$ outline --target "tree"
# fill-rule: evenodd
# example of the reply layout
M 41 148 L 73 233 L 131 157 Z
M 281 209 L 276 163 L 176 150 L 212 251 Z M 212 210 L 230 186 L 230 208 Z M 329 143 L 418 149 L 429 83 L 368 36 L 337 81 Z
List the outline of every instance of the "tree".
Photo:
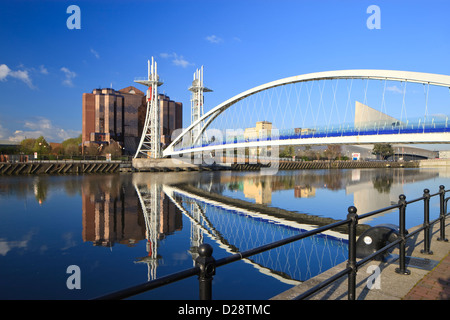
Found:
M 122 149 L 119 143 L 115 142 L 111 142 L 109 145 L 104 148 L 103 147 L 102 153 L 106 155 L 107 154 L 111 154 L 111 156 L 118 156 L 122 155 Z
M 384 160 L 393 155 L 394 155 L 394 150 L 390 144 L 386 143 L 377 143 L 379 144 L 375 144 L 373 150 L 372 149 L 372 154 L 379 156 Z
M 24 154 L 31 154 L 35 151 L 33 151 L 35 144 L 36 139 L 32 138 L 26 138 L 20 142 L 20 151 Z
M 41 136 L 35 140 L 35 142 L 33 152 L 37 152 L 39 155 L 44 154 L 49 154 L 51 150 L 51 146 L 49 144 L 43 136 Z
M 74 144 L 68 144 L 64 149 L 64 154 L 67 155 L 71 156 L 80 154 L 79 153 L 79 146 Z
M 75 155 L 79 154 L 80 150 L 80 145 L 82 141 L 82 137 L 81 134 L 76 138 L 71 138 L 67 139 L 62 142 L 62 146 L 64 150 L 64 154 L 69 155 Z
M 339 145 L 328 145 L 326 151 L 325 149 L 324 154 L 328 159 L 329 160 L 335 159 L 341 156 L 341 146 Z
M 279 157 L 284 158 L 293 157 L 295 155 L 295 151 L 293 146 L 288 146 L 284 148 L 282 152 L 280 152 Z
M 94 143 L 90 143 L 85 149 L 84 154 L 93 156 L 94 155 L 98 155 L 100 151 L 100 146 L 98 144 Z
M 33 154 L 35 151 L 39 154 L 49 154 L 51 150 L 51 146 L 49 144 L 43 136 L 38 137 L 40 138 L 27 138 L 21 141 L 20 146 L 20 151 L 24 154 Z

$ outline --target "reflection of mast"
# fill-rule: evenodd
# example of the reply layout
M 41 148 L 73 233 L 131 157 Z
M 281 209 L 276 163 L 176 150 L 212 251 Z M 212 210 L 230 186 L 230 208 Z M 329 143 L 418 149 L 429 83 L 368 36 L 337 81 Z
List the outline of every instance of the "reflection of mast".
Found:
M 193 214 L 190 213 L 183 207 L 182 202 L 175 199 L 175 193 L 186 196 L 192 200 L 188 202 L 194 203 L 197 202 L 197 196 L 187 193 L 179 189 L 164 184 L 163 188 L 164 192 L 186 217 L 190 219 L 192 225 L 196 225 L 198 231 L 201 232 L 214 241 L 224 250 L 229 253 L 234 253 L 239 252 L 238 249 L 229 243 L 212 224 L 205 215 L 204 210 L 199 207 L 197 212 L 200 214 L 198 219 L 194 219 Z M 244 261 L 252 265 L 261 272 L 269 275 L 285 283 L 293 285 L 299 285 L 300 281 L 293 279 L 286 278 L 281 274 L 275 273 L 270 269 L 258 264 L 245 257 Z M 213 205 L 222 205 L 219 201 Z
M 153 184 L 150 186 L 144 186 L 138 187 L 135 183 L 135 189 L 141 205 L 144 217 L 146 229 L 146 234 L 147 244 L 146 248 L 149 256 L 141 258 L 138 262 L 148 263 L 148 281 L 152 280 L 156 278 L 156 270 L 158 266 L 158 242 L 159 218 L 161 207 L 160 199 L 161 193 L 161 184 Z
M 195 266 L 195 260 L 198 256 L 198 248 L 203 242 L 203 233 L 198 223 L 193 222 L 196 221 L 199 222 L 202 220 L 202 216 L 203 214 L 202 210 L 197 202 L 193 201 L 191 204 L 191 210 L 192 218 L 195 220 L 193 221 L 191 219 L 191 239 L 190 237 L 191 243 L 191 247 L 189 251 L 192 256 L 194 264 Z

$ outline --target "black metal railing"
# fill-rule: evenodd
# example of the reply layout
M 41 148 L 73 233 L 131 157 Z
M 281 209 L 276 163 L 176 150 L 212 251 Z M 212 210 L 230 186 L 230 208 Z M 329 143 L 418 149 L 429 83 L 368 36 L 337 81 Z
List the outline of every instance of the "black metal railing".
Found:
M 440 234 L 436 241 L 448 241 L 445 234 L 445 219 L 447 215 L 447 205 L 450 197 L 446 198 L 445 194 L 450 191 L 441 185 L 438 192 L 431 194 L 426 188 L 422 197 L 407 201 L 405 195 L 401 194 L 398 203 L 393 205 L 360 215 L 357 214 L 357 207 L 349 206 L 346 219 L 261 246 L 216 260 L 212 256 L 213 248 L 208 244 L 199 245 L 199 256 L 196 260 L 196 266 L 182 271 L 96 298 L 100 300 L 107 300 L 124 299 L 172 283 L 197 275 L 199 282 L 199 300 L 212 300 L 212 281 L 218 267 L 273 249 L 344 225 L 348 225 L 348 258 L 346 268 L 294 298 L 294 300 L 306 299 L 332 283 L 347 275 L 348 279 L 348 300 L 356 300 L 356 277 L 358 268 L 398 245 L 399 249 L 399 267 L 394 271 L 400 274 L 409 275 L 410 271 L 406 267 L 406 240 L 424 230 L 424 248 L 420 251 L 425 254 L 433 254 L 430 250 L 430 230 L 435 223 L 440 222 Z M 357 237 L 356 232 L 358 220 L 371 217 L 381 213 L 387 212 L 394 209 L 399 209 L 399 234 L 396 240 L 389 243 L 375 252 L 357 261 L 356 250 Z M 406 206 L 419 201 L 424 201 L 424 221 L 421 227 L 410 233 L 406 229 Z M 430 222 L 430 198 L 439 196 L 440 210 L 439 217 Z

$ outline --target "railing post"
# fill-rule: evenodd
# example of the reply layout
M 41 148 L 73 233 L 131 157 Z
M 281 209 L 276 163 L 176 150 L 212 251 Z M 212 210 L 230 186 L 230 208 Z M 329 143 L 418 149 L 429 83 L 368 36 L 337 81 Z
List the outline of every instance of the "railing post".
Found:
M 199 283 L 199 300 L 212 300 L 212 282 L 216 267 L 215 264 L 215 260 L 212 256 L 213 249 L 211 245 L 207 244 L 201 244 L 198 248 L 199 257 L 196 258 L 196 265 L 200 267 L 200 272 L 198 277 Z
M 443 241 L 448 242 L 448 240 L 445 236 L 445 218 L 447 206 L 446 207 L 445 196 L 445 187 L 441 184 L 439 188 L 440 204 L 440 237 L 438 237 L 437 241 Z
M 356 300 L 355 288 L 356 290 L 356 276 L 357 272 L 356 263 L 356 229 L 358 221 L 357 208 L 351 205 L 348 209 L 347 219 L 350 219 L 348 232 L 349 236 L 348 259 L 347 263 L 347 267 L 352 269 L 348 276 L 348 300 Z
M 398 204 L 400 205 L 399 210 L 399 227 L 400 235 L 399 235 L 402 240 L 399 245 L 399 268 L 396 268 L 396 272 L 401 274 L 408 275 L 410 274 L 410 271 L 406 269 L 406 263 L 405 258 L 406 252 L 405 248 L 406 244 L 406 229 L 405 225 L 406 203 L 406 198 L 404 194 L 399 195 L 399 200 Z
M 423 222 L 424 230 L 424 249 L 420 251 L 423 254 L 433 254 L 433 253 L 430 249 L 430 229 L 429 216 L 430 190 L 428 189 L 424 189 L 424 195 L 423 193 L 424 201 L 424 224 Z

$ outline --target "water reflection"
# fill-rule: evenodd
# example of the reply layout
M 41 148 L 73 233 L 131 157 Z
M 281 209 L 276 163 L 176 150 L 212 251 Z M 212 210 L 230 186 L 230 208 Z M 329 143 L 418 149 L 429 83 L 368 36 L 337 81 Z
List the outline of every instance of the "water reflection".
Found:
M 343 213 L 345 213 L 348 206 L 353 205 L 357 207 L 359 214 L 369 212 L 398 202 L 398 196 L 403 193 L 407 193 L 406 186 L 435 179 L 446 175 L 442 169 L 392 169 L 320 170 L 308 170 L 291 172 L 287 171 L 271 176 L 263 176 L 253 173 L 242 175 L 237 174 L 221 175 L 212 182 L 221 188 L 220 193 L 231 197 L 248 200 L 255 203 L 323 216 L 331 216 L 338 208 L 341 213 L 332 217 L 336 219 L 344 219 Z M 438 189 L 439 183 L 433 181 L 432 184 L 417 189 L 412 198 L 420 197 L 425 187 Z M 363 222 L 368 223 L 370 219 Z M 335 206 L 329 203 L 334 202 Z M 281 197 L 276 197 L 277 193 Z M 335 195 L 339 195 L 338 200 Z
M 159 253 L 161 242 L 164 238 L 184 228 L 189 231 L 190 247 L 189 252 L 193 264 L 198 255 L 197 250 L 207 237 L 228 254 L 246 250 L 293 235 L 313 227 L 282 219 L 252 210 L 207 199 L 179 188 L 180 178 L 175 185 L 160 180 L 166 178 L 170 175 L 144 174 L 133 174 L 131 180 L 118 176 L 112 176 L 107 179 L 86 178 L 82 183 L 83 233 L 83 240 L 91 242 L 95 246 L 111 247 L 116 243 L 133 246 L 140 241 L 145 241 L 147 254 L 136 259 L 135 263 L 145 263 L 148 267 L 148 280 L 156 279 L 159 262 L 162 258 Z M 295 284 L 319 273 L 346 259 L 346 235 L 325 235 L 294 243 L 278 249 L 252 257 L 245 260 L 262 273 L 269 274 L 286 283 Z M 215 184 L 205 182 L 204 178 L 199 180 L 203 187 L 207 186 L 210 193 Z M 188 219 L 190 226 L 183 226 L 182 214 Z
M 178 203 L 183 213 L 191 218 L 191 234 L 196 235 L 202 234 L 209 238 L 228 253 L 234 253 L 247 250 L 304 232 L 309 226 L 268 214 L 259 212 L 248 208 L 239 207 L 237 203 L 225 203 L 175 187 L 164 186 L 164 189 L 171 199 L 178 198 L 173 200 Z M 346 235 L 330 232 L 299 241 L 257 255 L 244 260 L 260 272 L 271 276 L 285 283 L 294 285 L 320 273 L 333 266 L 345 260 L 347 255 L 347 244 Z M 202 236 L 197 236 L 192 243 L 193 247 L 200 245 Z M 197 257 L 193 253 L 193 258 Z
M 23 258 L 32 256 L 34 268 L 52 275 L 62 270 L 47 268 L 49 259 L 63 261 L 69 252 L 79 255 L 58 268 L 63 268 L 82 259 L 87 259 L 93 266 L 110 263 L 105 253 L 116 247 L 125 248 L 130 254 L 120 249 L 120 261 L 115 259 L 116 266 L 112 269 L 127 273 L 137 283 L 193 266 L 198 246 L 204 242 L 213 243 L 215 259 L 297 234 L 315 226 L 269 214 L 262 208 L 280 208 L 294 212 L 311 214 L 317 216 L 330 216 L 336 219 L 345 218 L 347 205 L 355 205 L 360 213 L 368 212 L 397 201 L 401 192 L 412 198 L 420 196 L 425 187 L 437 191 L 439 184 L 450 185 L 448 169 L 357 169 L 352 170 L 323 170 L 283 171 L 274 176 L 263 176 L 256 173 L 240 172 L 225 172 L 135 173 L 131 174 L 63 176 L 29 176 L 3 177 L 0 186 L 0 202 L 3 208 L 0 218 L 0 279 L 12 279 L 11 283 L 1 284 L 6 288 L 21 288 L 12 270 L 21 270 L 25 289 L 34 280 L 32 273 Z M 329 233 L 254 256 L 244 261 L 246 265 L 280 283 L 291 285 L 301 282 L 345 260 L 347 255 L 346 234 Z M 108 267 L 99 267 L 93 278 L 105 277 Z M 219 195 L 228 201 L 203 196 L 204 194 Z M 242 200 L 254 205 L 243 206 L 233 200 Z M 143 266 L 148 271 L 146 276 L 138 272 Z M 408 227 L 422 223 L 421 218 Z M 83 274 L 88 277 L 87 266 Z

